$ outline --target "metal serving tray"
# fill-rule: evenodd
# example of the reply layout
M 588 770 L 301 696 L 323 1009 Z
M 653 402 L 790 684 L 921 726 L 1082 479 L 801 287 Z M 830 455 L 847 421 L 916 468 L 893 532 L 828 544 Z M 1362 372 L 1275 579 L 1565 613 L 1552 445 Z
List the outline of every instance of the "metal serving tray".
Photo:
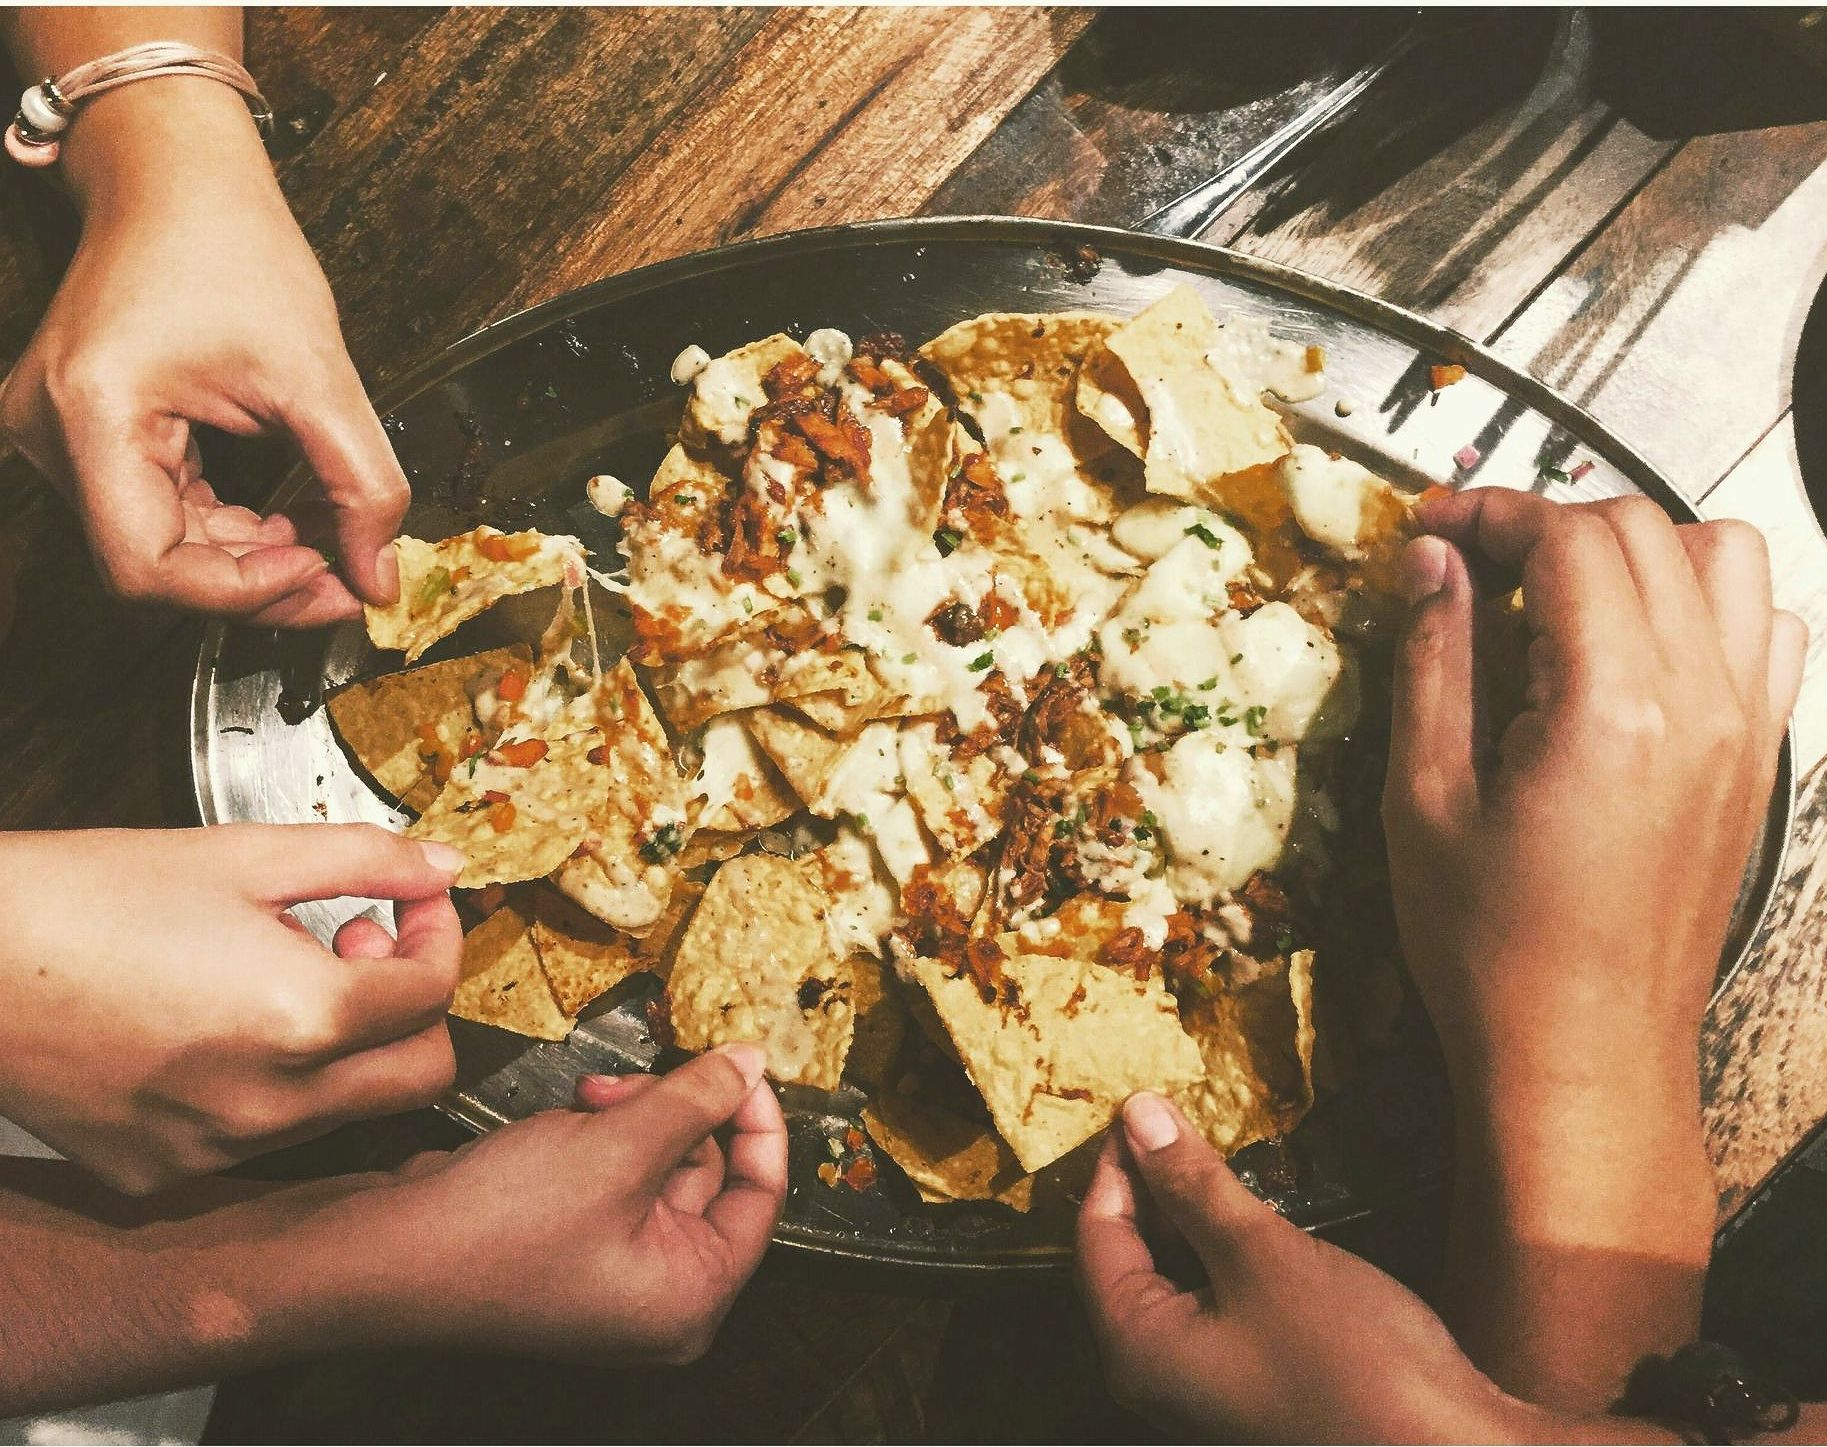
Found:
M 585 479 L 609 471 L 638 486 L 653 472 L 684 399 L 667 377 L 672 358 L 690 342 L 716 353 L 765 334 L 834 325 L 857 335 L 886 328 L 920 341 L 977 312 L 1090 308 L 1129 315 L 1182 281 L 1201 291 L 1216 312 L 1265 315 L 1280 334 L 1326 348 L 1328 390 L 1289 411 L 1292 430 L 1404 483 L 1545 487 L 1561 501 L 1643 492 L 1683 522 L 1696 512 L 1650 464 L 1585 412 L 1465 338 L 1400 309 L 1286 268 L 1207 245 L 1103 228 L 1008 218 L 934 218 L 815 230 L 736 245 L 615 276 L 487 327 L 450 348 L 383 398 L 386 424 L 416 495 L 407 530 L 433 539 L 481 522 L 576 533 L 600 556 L 612 553 L 616 531 L 584 502 Z M 383 669 L 358 625 L 303 636 L 219 625 L 203 644 L 192 704 L 193 777 L 203 820 L 401 822 L 349 766 L 319 705 L 325 687 Z M 928 1207 L 884 1160 L 882 1183 L 864 1193 L 821 1185 L 814 1169 L 863 1103 L 858 1092 L 784 1091 L 793 1137 L 792 1185 L 776 1240 L 786 1246 L 884 1264 L 965 1272 L 1058 1266 L 1070 1254 L 1072 1162 L 1044 1176 L 1031 1215 L 991 1204 Z M 1424 1026 L 1374 1058 L 1280 1147 L 1251 1147 L 1235 1164 L 1292 1219 L 1311 1228 L 1338 1222 L 1439 1178 L 1450 1140 L 1448 1096 Z M 591 1008 L 569 1041 L 552 1046 L 453 1020 L 461 1076 L 443 1108 L 478 1132 L 568 1102 L 575 1074 L 649 1068 L 658 1053 L 644 1013 L 658 983 L 640 975 Z M 1792 812 L 1792 759 L 1786 742 L 1778 785 L 1733 921 L 1721 979 L 1738 965 L 1770 898 Z M 539 608 L 506 603 L 427 656 L 448 657 L 537 632 Z M 371 901 L 339 900 L 303 906 L 298 916 L 323 939 L 356 912 L 387 910 Z M 1430 364 L 1461 362 L 1468 377 L 1437 393 L 1427 385 Z M 1540 483 L 1544 469 L 1569 470 L 1591 462 L 1576 483 Z

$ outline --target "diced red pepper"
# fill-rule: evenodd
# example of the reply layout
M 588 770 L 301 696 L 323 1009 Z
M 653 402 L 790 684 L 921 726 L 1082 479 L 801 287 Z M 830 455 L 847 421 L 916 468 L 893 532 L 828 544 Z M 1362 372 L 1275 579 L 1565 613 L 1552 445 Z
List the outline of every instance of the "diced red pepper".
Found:
M 515 768 L 528 768 L 542 760 L 549 754 L 549 745 L 545 740 L 535 738 L 516 741 L 498 746 L 495 752 L 502 763 Z
M 495 562 L 525 561 L 539 550 L 540 541 L 536 535 L 485 534 L 478 537 L 476 547 L 483 557 Z
M 514 825 L 517 811 L 515 805 L 510 801 L 504 801 L 493 806 L 488 816 L 491 827 L 498 833 L 508 832 Z
M 529 681 L 527 672 L 519 667 L 511 667 L 504 672 L 497 684 L 495 692 L 498 698 L 505 702 L 517 702 L 523 698 Z

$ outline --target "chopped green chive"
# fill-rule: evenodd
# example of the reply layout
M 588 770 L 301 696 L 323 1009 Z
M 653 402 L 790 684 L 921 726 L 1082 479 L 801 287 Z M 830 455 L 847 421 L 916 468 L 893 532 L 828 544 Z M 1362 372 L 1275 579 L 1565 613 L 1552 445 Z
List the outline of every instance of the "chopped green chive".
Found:
M 968 670 L 974 672 L 981 672 L 990 668 L 994 661 L 992 652 L 985 652 L 969 662 L 967 666 Z

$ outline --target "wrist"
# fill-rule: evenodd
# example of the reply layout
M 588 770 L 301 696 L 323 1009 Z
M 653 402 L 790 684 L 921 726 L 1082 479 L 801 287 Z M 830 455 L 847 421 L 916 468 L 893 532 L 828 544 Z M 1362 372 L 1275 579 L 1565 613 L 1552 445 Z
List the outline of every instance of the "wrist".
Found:
M 392 1260 L 373 1257 L 362 1243 L 372 1214 L 368 1199 L 386 1191 L 390 1176 L 360 1175 L 304 1183 L 180 1224 L 176 1229 L 196 1228 L 197 1235 L 175 1254 L 171 1298 L 179 1305 L 181 1329 L 190 1332 L 198 1356 L 213 1372 L 284 1360 L 335 1347 L 356 1348 L 378 1344 L 385 1336 L 376 1303 L 404 1296 L 390 1279 Z
M 256 125 L 243 97 L 230 86 L 202 76 L 169 76 L 138 81 L 84 101 L 61 144 L 61 169 L 86 220 L 133 214 L 152 206 L 189 208 L 235 192 L 240 198 L 267 193 L 278 198 L 277 184 Z

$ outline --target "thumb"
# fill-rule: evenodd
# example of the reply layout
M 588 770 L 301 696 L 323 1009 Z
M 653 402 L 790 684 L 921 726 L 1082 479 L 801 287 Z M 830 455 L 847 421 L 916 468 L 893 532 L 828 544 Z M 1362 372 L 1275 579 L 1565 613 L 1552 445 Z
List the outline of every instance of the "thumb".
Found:
M 1171 1101 L 1150 1091 L 1130 1096 L 1121 1115 L 1124 1138 L 1139 1175 L 1157 1209 L 1193 1249 L 1213 1282 L 1222 1279 L 1243 1249 L 1244 1238 L 1265 1224 L 1285 1224 L 1275 1211 L 1243 1186 L 1216 1150 L 1198 1135 Z
M 366 602 L 384 606 L 398 599 L 399 580 L 391 543 L 400 530 L 412 493 L 387 437 L 351 366 L 344 381 L 332 388 L 328 399 L 287 413 L 284 422 L 316 476 L 332 511 L 342 571 L 356 594 Z
M 624 1144 L 632 1142 L 633 1159 L 629 1164 L 644 1188 L 657 1192 L 684 1156 L 733 1118 L 763 1076 L 767 1057 L 759 1046 L 744 1043 L 727 1045 L 705 1053 L 605 1112 L 618 1118 L 616 1134 Z
M 1438 537 L 1423 535 L 1409 543 L 1402 556 L 1402 578 L 1409 611 L 1396 658 L 1391 735 L 1385 801 L 1425 816 L 1436 816 L 1475 789 L 1479 728 L 1474 661 L 1474 596 L 1464 557 L 1454 545 Z

